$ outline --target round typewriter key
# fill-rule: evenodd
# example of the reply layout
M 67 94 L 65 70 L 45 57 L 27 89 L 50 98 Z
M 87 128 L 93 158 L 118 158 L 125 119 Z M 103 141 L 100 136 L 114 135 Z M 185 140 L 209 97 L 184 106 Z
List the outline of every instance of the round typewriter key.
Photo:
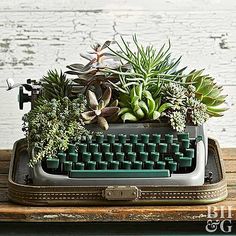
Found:
M 154 165 L 154 162 L 152 161 L 146 161 L 144 164 L 145 169 L 153 169 Z
M 182 139 L 182 140 L 181 144 L 182 142 L 182 147 L 186 149 L 188 149 L 190 145 L 190 140 L 188 139 Z
M 84 163 L 78 162 L 76 163 L 75 164 L 75 169 L 78 170 L 84 170 Z
M 47 158 L 46 160 L 47 168 L 50 169 L 57 169 L 59 166 L 59 159 L 55 158 Z
M 179 160 L 179 166 L 182 167 L 191 167 L 192 163 L 192 158 L 186 157 L 181 157 Z
M 166 153 L 167 151 L 167 143 L 159 143 L 159 152 L 162 153 Z
M 143 143 L 147 144 L 149 141 L 149 134 L 142 134 L 140 135 L 141 143 Z
M 127 160 L 131 162 L 134 162 L 136 159 L 136 153 L 134 152 L 128 152 L 127 156 Z
M 87 150 L 87 144 L 81 143 L 79 143 L 78 146 L 78 152 L 81 153 L 88 151 Z
M 143 152 L 144 150 L 144 144 L 142 143 L 136 143 L 135 148 L 136 152 Z
M 105 161 L 110 162 L 113 160 L 113 153 L 109 152 L 106 152 L 105 155 Z
M 189 133 L 178 133 L 177 135 L 178 141 L 182 141 L 184 139 L 189 139 Z
M 148 159 L 148 153 L 146 152 L 140 152 L 139 155 L 139 160 L 143 162 L 146 162 Z
M 91 143 L 89 146 L 89 151 L 92 153 L 98 152 L 98 144 Z
M 171 152 L 174 153 L 179 152 L 179 144 L 173 143 L 171 145 Z
M 152 134 L 152 142 L 157 144 L 160 143 L 161 135 L 159 134 Z
M 68 144 L 68 153 L 71 153 L 75 152 L 75 144 Z
M 130 143 L 134 144 L 138 142 L 138 135 L 136 134 L 130 134 Z
M 133 164 L 129 161 L 123 161 L 122 163 L 123 169 L 131 169 L 131 165 Z
M 170 163 L 169 161 L 167 165 L 168 167 L 168 168 L 172 174 L 174 172 L 177 170 L 177 162 L 170 161 Z
M 136 161 L 132 163 L 132 168 L 135 169 L 142 169 L 142 162 L 140 161 Z
M 73 165 L 72 161 L 65 161 L 64 164 L 64 171 L 66 172 L 70 172 L 68 171 L 72 170 L 72 163 Z
M 73 162 L 77 162 L 78 160 L 78 154 L 76 153 L 69 153 L 69 160 Z
M 157 169 L 165 169 L 165 167 L 166 163 L 162 161 L 157 161 L 159 162 L 156 162 Z
M 150 152 L 155 152 L 156 148 L 156 144 L 154 143 L 148 143 L 147 146 L 147 151 Z
M 159 158 L 160 154 L 157 152 L 151 152 L 150 156 L 150 160 L 156 162 L 160 159 Z
M 61 152 L 60 151 L 57 155 L 58 158 L 60 163 L 64 163 L 62 162 L 66 161 L 66 153 Z
M 110 144 L 106 143 L 102 143 L 101 146 L 101 147 L 102 152 L 106 153 L 104 152 L 109 152 L 110 150 Z
M 121 152 L 117 152 L 115 155 L 115 160 L 120 162 L 124 161 L 124 153 Z
M 104 135 L 100 134 L 96 135 L 96 142 L 99 144 L 103 143 L 104 139 Z
M 166 157 L 164 158 L 165 162 L 173 161 L 173 158 L 171 157 Z
M 99 164 L 99 169 L 104 170 L 106 170 L 108 165 L 108 163 L 104 161 L 101 161 Z
M 91 157 L 91 153 L 86 152 L 82 154 L 82 161 L 85 162 L 86 162 L 90 161 Z
M 183 153 L 179 152 L 178 152 L 176 153 L 175 153 L 174 158 L 178 163 L 179 161 L 179 160 L 182 156 L 183 158 Z
M 100 162 L 102 159 L 102 153 L 96 152 L 97 153 L 93 153 L 93 159 L 92 157 L 93 161 Z
M 96 168 L 96 162 L 92 161 L 89 161 L 87 164 L 87 169 L 91 170 L 95 170 Z
M 132 144 L 128 143 L 126 143 L 123 145 L 123 149 L 125 153 L 132 152 Z
M 194 149 L 190 148 L 189 148 L 185 150 L 186 157 L 193 158 L 194 158 Z
M 113 134 L 107 134 L 107 142 L 111 144 L 114 143 L 115 143 L 115 135 Z
M 122 145 L 119 143 L 114 143 L 113 146 L 113 151 L 116 152 L 121 152 Z
M 119 143 L 124 144 L 126 141 L 126 135 L 124 134 L 118 134 L 118 139 Z
M 114 169 L 115 170 L 119 169 L 119 162 L 117 161 L 111 161 L 109 167 L 111 168 L 109 169 Z
M 173 135 L 171 134 L 165 134 L 165 139 L 166 143 L 170 144 L 173 143 Z

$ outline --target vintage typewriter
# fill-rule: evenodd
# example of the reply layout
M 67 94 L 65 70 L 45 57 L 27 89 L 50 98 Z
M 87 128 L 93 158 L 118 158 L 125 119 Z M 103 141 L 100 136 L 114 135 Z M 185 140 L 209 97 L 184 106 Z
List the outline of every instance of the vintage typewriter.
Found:
M 33 183 L 35 185 L 70 186 L 78 185 L 83 186 L 125 185 L 146 186 L 153 185 L 166 186 L 170 185 L 195 186 L 203 185 L 205 180 L 205 167 L 207 163 L 208 141 L 203 126 L 198 127 L 194 126 L 188 126 L 185 133 L 180 133 L 174 132 L 168 125 L 157 123 L 128 123 L 125 127 L 120 124 L 111 124 L 109 130 L 94 136 L 90 139 L 85 139 L 76 143 L 70 144 L 68 150 L 57 153 L 57 158 L 53 158 L 45 160 L 35 166 L 31 171 Z M 31 96 L 23 92 L 23 87 L 19 87 L 19 100 L 20 108 L 23 109 L 23 103 L 30 101 L 33 103 L 39 92 L 39 86 L 31 85 L 31 81 L 27 81 L 29 83 L 24 85 L 25 89 L 31 91 Z M 89 124 L 88 129 L 95 131 L 99 128 Z

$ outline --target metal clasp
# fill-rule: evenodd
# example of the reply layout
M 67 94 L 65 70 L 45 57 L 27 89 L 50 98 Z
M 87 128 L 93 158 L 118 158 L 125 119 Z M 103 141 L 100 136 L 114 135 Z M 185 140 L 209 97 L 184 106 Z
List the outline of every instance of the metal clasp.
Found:
M 139 198 L 141 191 L 135 186 L 108 186 L 104 191 L 104 197 L 108 200 L 135 200 Z

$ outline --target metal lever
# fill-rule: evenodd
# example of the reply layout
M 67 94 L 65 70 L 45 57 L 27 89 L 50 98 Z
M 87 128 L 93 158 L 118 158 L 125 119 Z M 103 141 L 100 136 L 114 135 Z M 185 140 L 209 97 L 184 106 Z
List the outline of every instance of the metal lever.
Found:
M 18 98 L 19 106 L 20 110 L 23 110 L 23 104 L 27 102 L 30 102 L 31 100 L 31 96 L 30 96 L 26 93 L 23 92 L 23 86 L 20 86 L 19 89 L 19 93 Z

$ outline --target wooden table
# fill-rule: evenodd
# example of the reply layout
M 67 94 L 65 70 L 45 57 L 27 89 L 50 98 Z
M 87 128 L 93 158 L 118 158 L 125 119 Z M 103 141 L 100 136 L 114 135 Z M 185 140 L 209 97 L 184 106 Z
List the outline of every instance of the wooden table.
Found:
M 0 221 L 23 222 L 139 222 L 188 221 L 207 221 L 207 211 L 208 207 L 207 205 L 187 206 L 141 206 L 121 207 L 120 206 L 98 207 L 40 207 L 22 206 L 9 202 L 7 196 L 7 183 L 9 163 L 11 154 L 11 150 L 0 150 Z M 228 188 L 229 195 L 225 201 L 210 205 L 216 207 L 218 214 L 223 206 L 226 213 L 229 206 L 232 208 L 232 215 L 234 222 L 236 219 L 236 149 L 223 149 L 223 156 L 227 174 Z

